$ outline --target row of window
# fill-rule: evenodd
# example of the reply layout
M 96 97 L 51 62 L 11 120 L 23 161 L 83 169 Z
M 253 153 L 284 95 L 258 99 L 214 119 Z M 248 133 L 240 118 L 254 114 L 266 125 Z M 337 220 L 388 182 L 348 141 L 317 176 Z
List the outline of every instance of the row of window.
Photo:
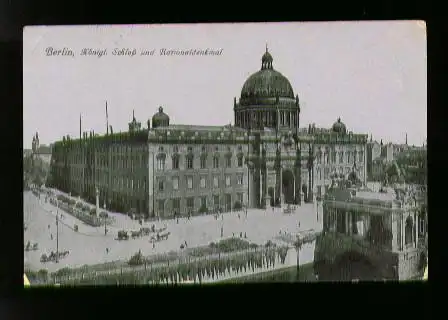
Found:
M 187 189 L 193 189 L 193 177 L 189 176 L 191 177 L 186 177 L 185 181 L 185 185 Z M 172 186 L 173 190 L 179 190 L 179 177 L 172 177 Z M 162 191 L 166 190 L 166 181 L 160 179 L 157 184 L 158 184 L 158 191 Z M 213 188 L 220 188 L 220 180 L 218 176 L 213 176 Z M 207 188 L 207 177 L 200 177 L 200 188 Z M 231 176 L 226 174 L 225 179 L 225 186 L 230 188 L 231 184 Z M 237 175 L 236 185 L 243 185 L 243 175 Z
M 333 169 L 328 167 L 323 168 L 317 167 L 316 170 L 316 178 L 319 178 L 317 179 L 322 180 L 322 178 L 326 179 L 330 179 L 331 174 L 335 171 L 331 170 Z M 339 167 L 337 171 L 340 174 L 349 174 L 353 169 L 350 167 L 344 167 Z
M 157 156 L 157 170 L 164 171 L 166 166 L 166 158 L 162 155 Z M 185 156 L 185 167 L 188 169 L 194 169 L 194 159 L 193 155 Z M 179 169 L 180 158 L 179 154 L 172 157 L 172 169 Z M 200 161 L 200 169 L 207 169 L 207 159 L 205 156 L 201 156 Z M 213 156 L 213 168 L 220 168 L 220 156 Z M 228 156 L 225 159 L 225 168 L 232 168 L 232 157 Z M 237 156 L 237 167 L 243 167 L 243 156 Z
M 179 147 L 175 145 L 175 146 L 172 147 L 172 152 L 175 153 L 179 153 Z M 163 145 L 158 148 L 159 153 L 162 153 L 166 151 L 166 150 Z M 203 153 L 209 151 L 206 146 L 202 146 L 201 150 Z M 193 152 L 193 148 L 192 146 L 188 146 L 187 148 L 187 152 Z M 241 145 L 240 144 L 237 148 L 239 152 L 242 152 L 243 149 Z M 216 146 L 214 147 L 214 151 L 218 152 L 220 147 Z M 231 147 L 227 147 L 227 151 L 230 152 L 232 151 Z
M 327 164 L 332 163 L 336 163 L 336 159 L 338 158 L 338 162 L 343 164 L 345 159 L 345 163 L 349 163 L 349 164 L 353 163 L 357 161 L 359 162 L 363 162 L 364 160 L 364 152 L 362 151 L 356 152 L 358 151 L 351 152 L 349 151 L 345 153 L 342 151 L 339 152 L 333 151 L 329 152 L 318 152 L 316 156 L 316 161 L 319 165 L 321 163 Z
M 179 212 L 181 207 L 181 198 L 173 198 L 168 201 L 171 201 L 171 207 L 173 211 Z M 193 210 L 195 206 L 195 202 L 196 198 L 194 197 L 186 197 L 185 200 L 186 207 L 191 210 Z M 167 200 L 163 199 L 158 200 L 157 208 L 160 213 L 165 211 L 167 204 Z M 232 198 L 231 194 L 224 194 L 224 203 L 226 207 L 230 207 L 233 205 Z M 221 205 L 220 200 L 220 195 L 212 195 L 213 202 L 212 200 L 212 206 L 216 207 Z M 209 205 L 207 201 L 207 196 L 202 196 L 204 197 L 199 197 L 200 201 L 200 207 L 207 208 Z M 241 204 L 243 203 L 243 193 L 237 193 L 236 196 L 237 196 L 236 200 Z

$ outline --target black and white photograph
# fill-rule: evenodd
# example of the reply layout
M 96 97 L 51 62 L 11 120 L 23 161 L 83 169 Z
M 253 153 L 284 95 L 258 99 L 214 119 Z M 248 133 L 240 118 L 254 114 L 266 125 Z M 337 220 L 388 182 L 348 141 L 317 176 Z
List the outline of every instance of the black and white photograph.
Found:
M 423 21 L 391 21 L 120 25 L 30 26 L 23 29 L 23 127 L 24 277 L 30 286 L 175 285 L 237 284 L 268 282 L 345 282 L 422 280 L 428 263 L 427 162 L 427 81 L 426 26 Z

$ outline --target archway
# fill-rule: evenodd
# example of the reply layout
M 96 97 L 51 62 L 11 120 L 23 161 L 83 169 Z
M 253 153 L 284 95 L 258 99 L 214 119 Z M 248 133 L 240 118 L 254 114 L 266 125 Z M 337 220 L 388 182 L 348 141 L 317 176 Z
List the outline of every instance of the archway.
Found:
M 412 244 L 413 240 L 413 235 L 414 225 L 412 217 L 409 216 L 406 220 L 405 225 L 405 245 Z
M 274 188 L 273 187 L 269 187 L 268 190 L 268 194 L 270 198 L 270 206 L 273 207 L 275 206 L 275 201 L 274 196 L 275 196 L 274 192 Z
M 304 198 L 304 200 L 303 198 L 304 202 L 308 202 L 308 186 L 306 184 L 302 184 L 302 190 Z
M 286 204 L 294 204 L 295 196 L 294 194 L 295 190 L 294 186 L 295 182 L 295 178 L 293 172 L 290 170 L 284 170 L 282 174 L 282 190 Z

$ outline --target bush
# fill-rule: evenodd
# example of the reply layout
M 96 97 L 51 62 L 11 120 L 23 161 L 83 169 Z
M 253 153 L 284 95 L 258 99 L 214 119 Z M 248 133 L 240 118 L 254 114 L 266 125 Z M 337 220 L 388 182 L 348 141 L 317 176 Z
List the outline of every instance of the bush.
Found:
M 142 251 L 140 251 L 135 254 L 129 259 L 128 264 L 131 265 L 136 266 L 144 264 L 145 261 L 143 256 L 141 252 Z
M 89 212 L 91 216 L 92 215 L 96 215 L 96 208 L 94 207 L 92 208 L 91 208 Z
M 81 209 L 83 208 L 83 206 L 82 202 L 77 202 L 75 206 L 76 208 Z
M 53 273 L 53 275 L 58 276 L 66 276 L 72 273 L 72 270 L 69 268 L 67 267 L 63 267 L 65 268 L 62 268 Z
M 99 215 L 100 218 L 108 218 L 108 213 L 105 211 L 101 211 Z

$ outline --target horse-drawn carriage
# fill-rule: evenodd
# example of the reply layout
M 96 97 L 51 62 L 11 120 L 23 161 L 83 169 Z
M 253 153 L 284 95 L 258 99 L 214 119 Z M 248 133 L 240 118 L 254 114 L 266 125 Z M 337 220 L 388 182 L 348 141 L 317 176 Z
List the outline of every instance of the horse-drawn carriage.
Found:
M 40 261 L 40 262 L 44 263 L 49 262 L 54 262 L 66 257 L 69 253 L 69 251 L 65 250 L 67 251 L 59 252 L 55 252 L 51 251 L 50 255 L 42 254 Z
M 118 231 L 118 237 L 115 239 L 120 240 L 128 240 L 129 238 L 128 232 L 124 230 L 120 230 L 122 231 Z
M 146 236 L 150 234 L 151 232 L 151 228 L 143 227 L 141 229 L 140 227 L 140 232 L 142 236 Z
M 142 231 L 140 230 L 136 231 L 131 231 L 131 235 L 132 239 L 138 238 L 142 236 Z
M 28 241 L 25 247 L 25 251 L 34 251 L 38 250 L 38 244 L 36 243 L 35 242 L 32 246 L 30 242 L 31 241 Z
M 154 237 L 154 235 L 151 237 L 150 242 L 157 242 L 165 240 L 167 240 L 170 234 L 170 232 L 164 232 L 162 233 L 157 233 Z M 166 228 L 165 229 L 166 231 Z

